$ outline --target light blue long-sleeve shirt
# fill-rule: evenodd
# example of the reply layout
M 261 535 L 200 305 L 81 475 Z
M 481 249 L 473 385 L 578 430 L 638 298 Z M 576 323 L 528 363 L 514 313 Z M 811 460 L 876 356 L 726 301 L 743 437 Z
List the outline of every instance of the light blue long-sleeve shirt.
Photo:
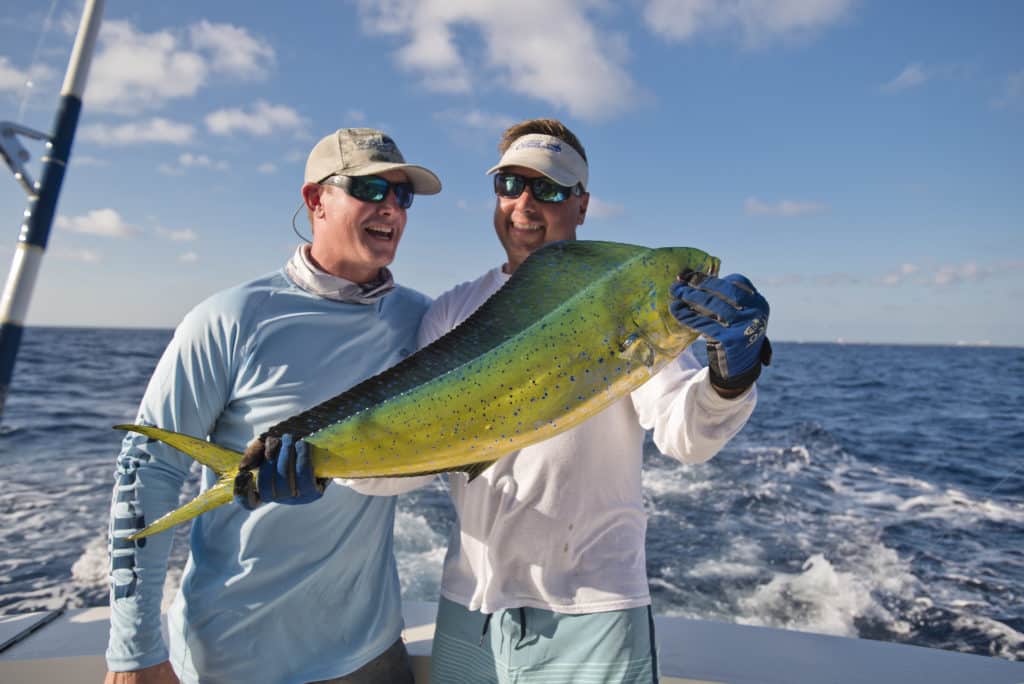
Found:
M 306 682 L 349 674 L 380 654 L 399 638 L 402 627 L 399 585 L 393 553 L 394 497 L 365 497 L 344 486 L 330 486 L 321 500 L 308 506 L 265 505 L 250 513 L 232 502 L 198 517 L 192 525 L 190 554 L 180 589 L 168 614 L 169 650 L 161 636 L 159 613 L 172 533 L 161 533 L 135 545 L 124 537 L 179 505 L 179 497 L 192 460 L 175 450 L 132 433 L 124 439 L 118 465 L 111 520 L 112 583 L 110 641 L 106 655 L 109 670 L 136 670 L 170 659 L 183 682 Z M 212 296 L 187 314 L 154 370 L 136 421 L 202 437 L 241 453 L 248 442 L 276 423 L 325 400 L 392 365 L 416 349 L 416 332 L 429 299 L 401 286 L 373 304 L 346 303 L 317 297 L 299 288 L 282 270 Z M 217 482 L 214 474 L 204 467 L 201 481 L 204 489 Z

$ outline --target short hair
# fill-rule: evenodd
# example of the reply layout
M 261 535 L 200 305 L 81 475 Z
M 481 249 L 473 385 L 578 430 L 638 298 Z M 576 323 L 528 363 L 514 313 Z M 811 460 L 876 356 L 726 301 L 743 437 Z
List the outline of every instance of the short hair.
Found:
M 531 134 L 542 134 L 556 137 L 564 141 L 576 150 L 586 162 L 587 157 L 581 142 L 571 130 L 557 119 L 538 118 L 526 120 L 511 126 L 505 130 L 498 145 L 499 154 L 504 154 L 515 141 L 521 137 Z

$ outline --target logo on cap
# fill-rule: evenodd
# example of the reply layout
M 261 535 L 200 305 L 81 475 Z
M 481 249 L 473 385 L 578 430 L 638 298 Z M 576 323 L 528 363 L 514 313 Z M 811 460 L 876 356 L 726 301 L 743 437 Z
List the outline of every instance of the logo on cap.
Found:
M 372 137 L 358 138 L 354 139 L 353 143 L 356 148 L 366 150 L 371 149 L 383 154 L 397 154 L 397 147 L 393 140 L 387 136 L 370 136 Z
M 529 148 L 544 149 L 554 152 L 561 152 L 562 148 L 561 144 L 553 142 L 547 142 L 535 139 L 531 139 L 529 140 L 522 140 L 514 144 L 512 148 L 513 150 L 517 150 Z

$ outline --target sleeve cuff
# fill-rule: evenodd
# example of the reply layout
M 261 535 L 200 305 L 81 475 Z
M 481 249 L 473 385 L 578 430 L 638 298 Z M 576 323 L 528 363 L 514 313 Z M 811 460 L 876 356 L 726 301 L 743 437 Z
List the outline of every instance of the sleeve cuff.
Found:
M 709 370 L 705 367 L 701 372 L 703 376 L 699 383 L 698 406 L 712 413 L 724 413 L 733 411 L 738 406 L 749 401 L 755 401 L 757 396 L 756 387 L 756 382 L 739 395 L 729 398 L 722 397 L 711 384 Z

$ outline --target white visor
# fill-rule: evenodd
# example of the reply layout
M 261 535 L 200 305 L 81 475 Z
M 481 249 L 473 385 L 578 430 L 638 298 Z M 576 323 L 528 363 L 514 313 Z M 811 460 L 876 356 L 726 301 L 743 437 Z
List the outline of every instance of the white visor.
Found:
M 531 169 L 540 173 L 560 185 L 571 187 L 578 183 L 586 190 L 588 179 L 588 164 L 583 158 L 571 145 L 556 137 L 543 134 L 529 134 L 516 139 L 502 156 L 498 163 L 486 172 L 492 174 L 506 167 L 519 166 Z

